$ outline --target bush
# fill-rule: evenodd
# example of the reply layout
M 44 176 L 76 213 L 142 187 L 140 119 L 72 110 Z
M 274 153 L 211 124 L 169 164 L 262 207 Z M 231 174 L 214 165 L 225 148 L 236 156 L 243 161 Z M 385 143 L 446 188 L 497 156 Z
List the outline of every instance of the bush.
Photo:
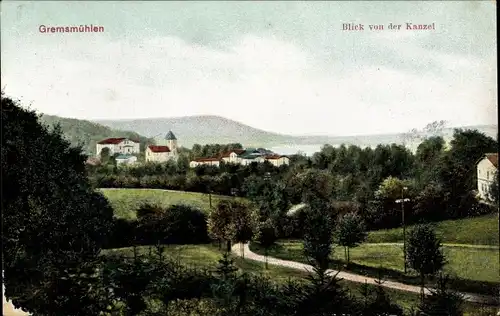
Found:
M 137 221 L 133 220 L 128 220 L 120 218 L 114 218 L 112 227 L 110 232 L 108 236 L 108 241 L 105 247 L 106 249 L 127 247 L 131 246 L 135 243 L 137 228 Z
M 204 243 L 209 241 L 207 229 L 207 217 L 201 210 L 192 206 L 184 205 L 171 205 L 162 216 L 161 221 L 165 223 L 168 228 L 168 233 L 164 241 L 165 243 L 176 244 L 191 244 Z
M 200 210 L 194 207 L 185 205 L 173 205 L 166 209 L 160 207 L 156 205 L 145 204 L 138 209 L 137 214 L 138 219 L 137 242 L 144 245 L 161 243 L 164 244 L 195 244 L 208 242 L 207 223 L 206 215 Z

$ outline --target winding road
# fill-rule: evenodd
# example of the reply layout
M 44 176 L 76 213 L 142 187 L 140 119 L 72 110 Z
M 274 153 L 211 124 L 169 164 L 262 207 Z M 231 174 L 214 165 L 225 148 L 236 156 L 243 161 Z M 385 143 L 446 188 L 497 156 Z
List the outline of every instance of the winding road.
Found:
M 331 269 L 327 271 L 330 275 L 338 273 L 337 278 L 360 283 L 365 283 L 376 285 L 377 279 L 361 275 L 346 272 L 331 270 Z M 274 265 L 311 272 L 313 271 L 313 266 L 293 261 L 284 260 L 271 257 L 267 257 L 268 263 Z M 486 304 L 495 306 L 496 305 L 500 305 L 500 301 L 499 297 L 468 293 L 461 293 L 464 295 L 464 299 L 470 302 Z M 387 288 L 414 293 L 420 293 L 420 287 L 392 281 L 386 280 L 380 285 Z M 249 249 L 249 243 L 244 244 L 244 258 L 265 263 L 265 257 L 253 252 Z M 238 256 L 242 256 L 241 249 L 241 244 L 235 244 L 232 248 L 233 253 Z M 425 289 L 425 294 L 430 294 L 429 289 Z

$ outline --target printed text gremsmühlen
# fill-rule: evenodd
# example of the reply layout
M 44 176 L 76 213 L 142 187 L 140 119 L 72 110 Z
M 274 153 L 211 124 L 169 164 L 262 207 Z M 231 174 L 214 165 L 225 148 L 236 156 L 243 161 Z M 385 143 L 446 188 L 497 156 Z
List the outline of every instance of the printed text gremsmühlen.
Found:
M 102 26 L 96 26 L 91 24 L 91 25 L 68 26 L 52 26 L 40 25 L 39 28 L 39 32 L 42 33 L 85 33 L 100 32 L 104 32 L 104 27 Z

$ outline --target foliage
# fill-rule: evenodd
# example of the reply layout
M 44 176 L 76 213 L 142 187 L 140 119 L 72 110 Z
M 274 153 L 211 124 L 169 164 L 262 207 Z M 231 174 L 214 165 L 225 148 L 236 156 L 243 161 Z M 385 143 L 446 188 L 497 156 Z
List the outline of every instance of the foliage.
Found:
M 270 219 L 259 223 L 257 227 L 256 232 L 254 239 L 258 244 L 264 248 L 266 260 L 265 263 L 265 267 L 267 270 L 268 266 L 267 257 L 268 249 L 276 242 L 277 238 L 277 230 L 276 228 Z
M 381 277 L 380 273 L 377 280 L 375 280 L 376 286 L 373 286 L 369 284 L 363 284 L 360 288 L 360 292 L 362 296 L 362 316 L 402 316 L 403 312 L 402 308 L 396 304 L 393 303 L 382 286 L 384 282 Z
M 214 239 L 221 241 L 226 241 L 227 245 L 227 252 L 230 252 L 230 242 L 235 239 L 236 231 L 236 224 L 233 220 L 232 206 L 230 201 L 220 201 L 216 207 L 209 215 L 207 223 L 209 236 Z
M 180 204 L 172 205 L 165 209 L 158 205 L 146 203 L 137 210 L 137 218 L 136 241 L 141 244 L 154 244 L 158 243 L 171 244 L 191 244 L 208 242 L 207 221 L 206 215 L 200 210 L 194 206 Z
M 437 284 L 435 288 L 430 290 L 431 294 L 425 297 L 419 308 L 419 316 L 438 316 L 442 315 L 455 316 L 459 316 L 463 315 L 463 306 L 464 300 L 463 295 L 455 291 L 449 289 L 449 276 L 440 274 L 437 279 Z
M 339 284 L 339 279 L 326 273 L 326 271 L 320 267 L 315 267 L 312 275 L 308 276 L 308 282 L 303 286 L 293 288 L 288 295 L 291 295 L 294 302 L 294 311 L 293 315 L 312 315 L 316 316 L 339 315 L 352 311 L 354 308 L 353 302 L 348 296 L 346 292 Z
M 380 185 L 378 190 L 375 192 L 375 196 L 379 199 L 384 200 L 392 200 L 401 199 L 403 195 L 408 194 L 407 190 L 404 190 L 405 186 L 407 189 L 410 185 L 409 181 L 404 181 L 399 179 L 395 177 L 390 176 L 382 181 Z M 405 197 L 410 197 L 409 195 Z
M 414 206 L 414 212 L 415 216 L 423 220 L 437 221 L 446 218 L 446 214 L 445 214 L 447 202 L 448 195 L 442 187 L 433 183 L 430 183 L 423 188 L 423 190 L 415 197 Z
M 304 252 L 305 256 L 318 268 L 326 270 L 329 265 L 329 258 L 332 252 L 333 234 L 334 223 L 332 216 L 328 210 L 322 209 L 311 209 L 310 207 L 306 207 L 305 214 L 306 214 L 304 226 L 304 237 L 303 235 Z
M 2 236 L 3 260 L 5 275 L 6 297 L 12 300 L 15 306 L 20 306 L 37 315 L 47 315 L 57 313 L 76 316 L 82 310 L 98 315 L 101 299 L 89 292 L 93 285 L 92 277 L 95 273 L 97 267 L 96 260 L 101 248 L 106 244 L 106 234 L 111 229 L 113 212 L 107 201 L 100 193 L 94 192 L 86 176 L 85 162 L 87 157 L 81 153 L 81 148 L 71 147 L 69 142 L 64 139 L 60 128 L 56 126 L 50 131 L 40 123 L 35 113 L 19 106 L 17 102 L 5 96 L 2 91 L 1 106 L 2 134 L 1 160 L 2 164 L 2 205 L 4 230 Z
M 441 270 L 445 263 L 445 259 L 441 247 L 440 241 L 436 236 L 434 230 L 428 225 L 416 225 L 409 233 L 407 241 L 407 259 L 410 267 L 419 273 L 421 278 L 422 296 L 423 296 L 425 277 L 436 273 Z
M 366 239 L 367 235 L 366 228 L 363 221 L 361 217 L 355 213 L 346 213 L 339 218 L 335 232 L 336 243 L 346 248 L 346 260 L 349 265 L 349 248 L 356 247 Z

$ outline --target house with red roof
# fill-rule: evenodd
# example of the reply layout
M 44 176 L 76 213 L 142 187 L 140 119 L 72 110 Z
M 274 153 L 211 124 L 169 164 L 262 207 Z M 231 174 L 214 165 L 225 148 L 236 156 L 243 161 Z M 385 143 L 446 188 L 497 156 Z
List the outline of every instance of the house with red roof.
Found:
M 145 154 L 145 158 L 146 162 L 150 162 L 161 163 L 166 162 L 169 160 L 176 160 L 177 158 L 176 152 L 172 151 L 170 147 L 169 146 L 159 145 L 149 145 L 146 149 Z
M 492 199 L 491 192 L 491 188 L 498 170 L 498 153 L 487 153 L 478 161 L 477 166 L 477 183 L 478 197 L 483 200 L 487 201 Z
M 248 149 L 236 149 L 222 154 L 218 157 L 205 158 L 201 158 L 194 160 L 190 162 L 190 167 L 193 168 L 200 165 L 208 165 L 219 166 L 221 162 L 233 164 L 248 165 L 254 162 L 258 163 L 262 163 L 267 161 L 277 167 L 289 164 L 289 159 L 288 157 L 272 153 L 272 152 L 262 149 L 246 148 Z
M 140 153 L 140 145 L 139 141 L 127 138 L 109 138 L 99 141 L 96 145 L 96 155 L 99 156 L 104 148 L 109 148 L 111 156 L 117 153 L 120 154 L 136 154 Z

